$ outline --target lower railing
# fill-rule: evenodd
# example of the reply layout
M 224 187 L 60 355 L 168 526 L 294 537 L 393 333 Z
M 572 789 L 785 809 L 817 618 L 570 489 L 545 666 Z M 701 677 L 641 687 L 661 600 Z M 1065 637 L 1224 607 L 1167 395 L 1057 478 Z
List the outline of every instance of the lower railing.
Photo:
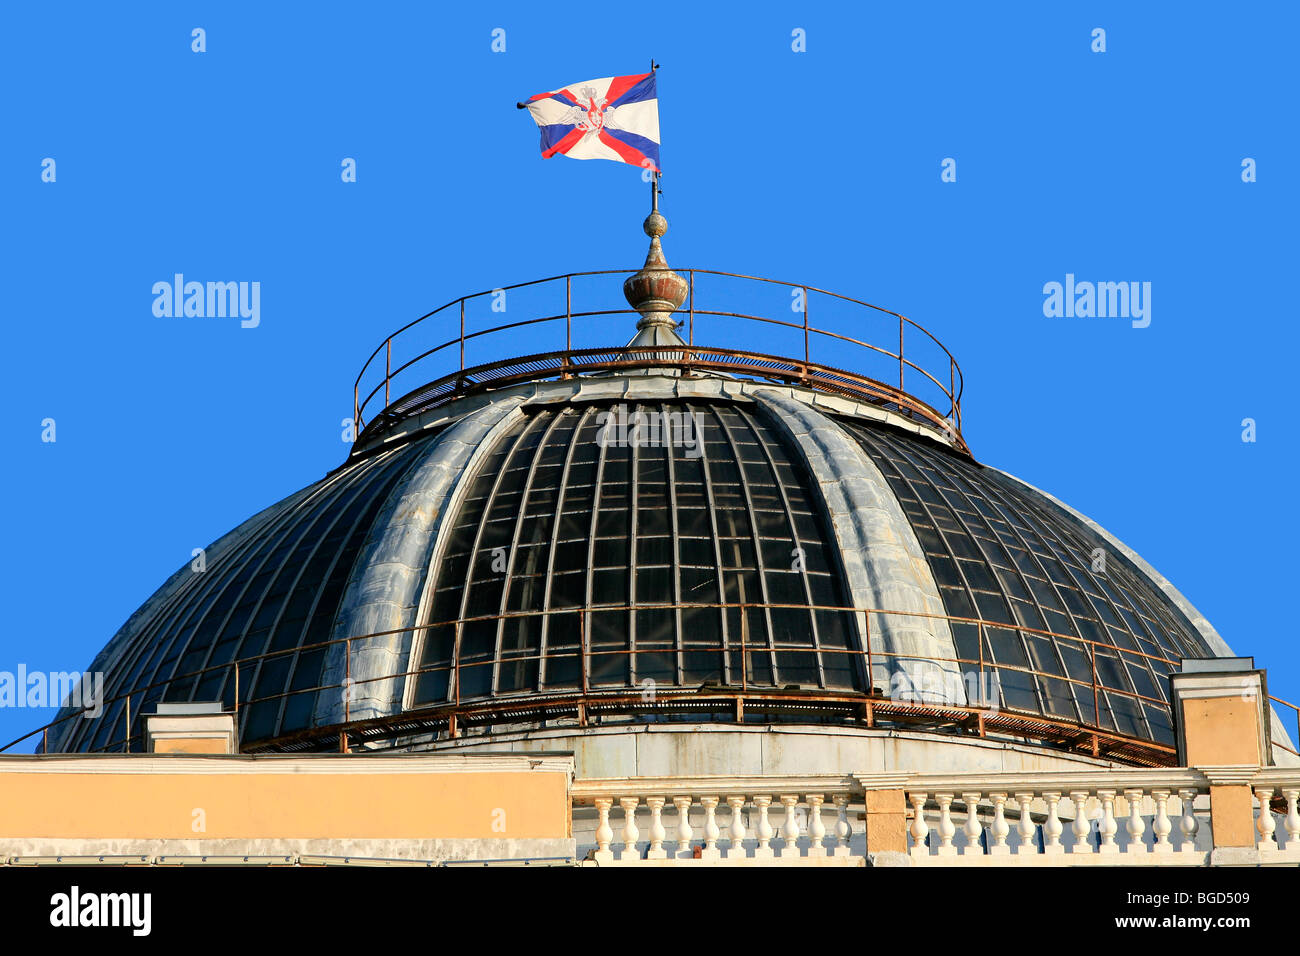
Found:
M 1239 854 L 1231 862 L 1300 865 L 1300 770 L 1237 767 L 1161 770 L 1099 768 L 1076 771 L 981 774 L 875 774 L 790 776 L 633 778 L 576 781 L 572 790 L 574 836 L 587 865 L 864 865 L 869 855 L 874 865 L 1157 865 L 1202 866 L 1217 862 L 1210 786 L 1247 786 L 1252 797 L 1253 845 L 1229 848 Z M 865 820 L 881 830 L 869 840 Z

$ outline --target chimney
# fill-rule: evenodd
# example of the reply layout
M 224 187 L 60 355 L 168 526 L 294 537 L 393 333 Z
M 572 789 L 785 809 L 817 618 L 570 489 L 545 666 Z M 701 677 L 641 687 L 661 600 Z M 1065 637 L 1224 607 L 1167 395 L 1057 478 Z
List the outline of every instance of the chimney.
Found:
M 224 712 L 220 702 L 207 703 L 158 703 L 156 713 L 146 717 L 146 733 L 149 753 L 218 754 L 234 754 L 238 752 L 234 713 Z

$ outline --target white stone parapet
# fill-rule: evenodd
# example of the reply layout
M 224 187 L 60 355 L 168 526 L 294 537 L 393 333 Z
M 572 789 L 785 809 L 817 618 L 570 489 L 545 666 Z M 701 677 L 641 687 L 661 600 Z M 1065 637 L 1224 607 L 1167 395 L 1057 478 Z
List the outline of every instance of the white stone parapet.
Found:
M 587 865 L 1017 866 L 1203 866 L 1215 863 L 1209 787 L 1229 781 L 1247 783 L 1255 797 L 1255 847 L 1242 847 L 1233 858 L 1254 864 L 1300 864 L 1300 772 L 1292 768 L 1233 767 L 1152 769 L 1099 769 L 1010 773 L 789 775 L 616 778 L 578 780 L 573 783 L 574 835 Z M 864 825 L 869 792 L 903 793 L 907 852 L 872 853 Z M 616 807 L 621 818 L 609 819 Z

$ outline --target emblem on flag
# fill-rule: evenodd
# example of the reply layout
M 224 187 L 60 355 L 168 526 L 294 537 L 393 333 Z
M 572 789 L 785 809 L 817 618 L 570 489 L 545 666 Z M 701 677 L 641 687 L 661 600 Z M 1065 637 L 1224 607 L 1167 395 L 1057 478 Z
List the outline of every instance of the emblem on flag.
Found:
M 627 163 L 659 172 L 659 129 L 655 71 L 644 74 L 596 79 L 574 84 L 559 90 L 537 94 L 518 107 L 527 108 L 540 129 L 542 157 L 547 159 L 559 153 L 577 159 L 605 159 Z

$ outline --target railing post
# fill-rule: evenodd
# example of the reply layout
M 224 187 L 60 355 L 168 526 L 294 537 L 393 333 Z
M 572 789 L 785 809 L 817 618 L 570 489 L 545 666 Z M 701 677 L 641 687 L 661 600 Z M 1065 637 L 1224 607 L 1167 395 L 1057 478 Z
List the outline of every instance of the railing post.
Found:
M 458 708 L 460 704 L 460 693 L 459 672 L 461 652 L 462 632 L 462 624 L 458 620 L 455 625 L 453 668 L 453 683 L 454 703 Z
M 1097 649 L 1095 643 L 1090 643 L 1092 671 L 1093 692 L 1094 706 L 1094 727 L 1100 727 L 1099 695 L 1098 676 L 1096 661 L 1096 657 Z
M 806 383 L 808 379 L 808 365 L 810 361 L 809 327 L 808 312 L 808 293 L 806 287 L 800 287 L 803 294 L 802 300 L 803 308 L 803 332 L 805 351 L 804 359 L 803 380 Z
M 953 355 L 948 355 L 948 405 L 950 406 L 948 414 L 955 420 L 957 419 L 957 364 L 953 362 Z
M 899 366 L 899 391 L 904 393 L 904 360 L 903 356 L 904 352 L 904 319 L 900 314 L 899 319 L 899 346 L 898 350 Z
M 748 627 L 747 616 L 747 608 L 745 604 L 739 605 L 741 613 L 741 638 L 742 660 L 742 692 L 747 691 L 747 679 L 749 667 L 747 645 L 747 631 Z
M 584 695 L 589 692 L 589 671 L 590 667 L 586 620 L 586 608 L 580 608 L 579 613 L 580 645 L 582 676 L 582 686 Z
M 693 349 L 693 336 L 695 312 L 694 307 L 694 288 L 695 270 L 688 270 L 689 280 L 689 310 L 688 343 Z
M 571 300 L 571 275 L 565 275 L 566 293 L 566 344 L 562 362 L 561 380 L 567 380 L 570 376 L 570 353 L 572 349 L 571 326 L 572 315 Z
M 871 647 L 870 618 L 869 612 L 864 611 L 864 641 L 866 649 L 867 663 L 867 691 L 869 696 L 874 695 L 874 672 Z
M 465 366 L 465 341 L 464 337 L 465 329 L 465 300 L 462 296 L 460 300 L 460 328 L 459 333 L 460 371 L 464 372 Z
M 391 365 L 391 347 L 392 339 L 390 336 L 386 341 L 386 364 L 385 387 L 385 409 L 390 403 Z

